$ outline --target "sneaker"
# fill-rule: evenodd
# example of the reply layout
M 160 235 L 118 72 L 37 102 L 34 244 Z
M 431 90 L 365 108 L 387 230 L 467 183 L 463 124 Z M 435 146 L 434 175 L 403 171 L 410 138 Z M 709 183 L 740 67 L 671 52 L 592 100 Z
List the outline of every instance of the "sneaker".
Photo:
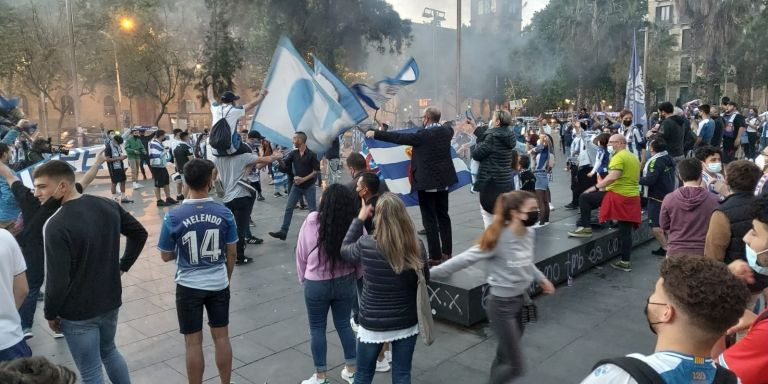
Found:
M 378 372 L 386 372 L 390 371 L 391 367 L 389 362 L 388 362 L 386 358 L 381 361 L 377 361 L 375 371 Z
M 546 223 L 538 223 L 532 226 L 532 228 L 536 229 L 537 228 L 541 228 L 546 226 L 550 223 L 548 222 L 544 222 Z
M 391 364 L 392 360 L 392 354 L 390 350 L 384 352 L 385 358 L 385 360 Z
M 263 239 L 255 237 L 250 237 L 246 239 L 246 244 L 252 245 L 256 245 L 261 244 L 265 241 Z
M 134 203 L 134 200 L 127 198 L 122 198 L 121 201 L 121 203 Z
M 346 367 L 344 367 L 341 372 L 341 376 L 342 380 L 343 380 L 350 384 L 353 384 L 355 375 L 355 373 L 349 373 Z
M 166 200 L 166 203 L 169 205 L 173 205 L 178 203 L 178 201 L 173 199 L 173 198 L 168 197 Z
M 551 211 L 557 210 L 556 209 L 556 207 L 551 203 L 549 203 L 550 212 Z
M 667 251 L 660 247 L 657 250 L 651 251 L 652 254 L 658 256 L 666 256 L 666 253 Z
M 176 199 L 179 201 L 183 201 L 184 200 L 184 196 L 180 194 L 179 196 L 178 194 Z
M 257 198 L 257 201 L 264 201 L 265 199 L 263 195 L 259 194 Z
M 252 262 L 252 258 L 248 257 L 243 257 L 245 258 L 236 260 L 236 265 L 243 265 L 248 264 Z
M 309 379 L 305 380 L 303 380 L 301 384 L 330 384 L 329 380 L 327 378 L 325 379 L 318 379 L 315 373 Z
M 133 189 L 139 189 L 143 188 L 143 185 L 137 182 L 133 182 L 132 185 Z
M 419 230 L 417 233 L 420 235 L 426 235 L 427 233 L 425 229 L 421 229 L 423 230 Z
M 23 330 L 23 336 L 24 340 L 27 340 L 33 337 L 34 336 L 31 330 L 31 328 L 26 328 L 24 329 Z
M 250 221 L 250 227 L 254 227 L 256 226 L 254 221 L 252 219 L 248 220 Z
M 611 264 L 611 267 L 620 270 L 627 272 L 631 272 L 631 267 L 630 262 L 626 262 L 621 260 Z
M 588 227 L 583 227 L 579 226 L 576 230 L 569 232 L 568 233 L 569 237 L 573 237 L 588 238 L 592 236 L 592 229 Z
M 568 210 L 574 210 L 579 208 L 578 205 L 571 203 L 568 204 L 563 207 Z
M 284 196 L 281 193 L 277 192 L 276 191 L 273 195 L 273 197 L 278 198 Z
M 268 233 L 271 237 L 279 239 L 283 241 L 285 241 L 287 236 L 285 232 L 279 231 L 277 232 L 270 232 Z
M 64 334 L 63 333 L 55 332 L 53 334 L 54 339 L 59 339 L 64 338 Z
M 156 204 L 158 208 L 159 207 L 164 207 L 172 205 L 172 204 L 166 202 L 162 200 L 157 200 Z
M 358 327 L 359 327 L 357 323 L 355 322 L 354 318 L 350 318 L 350 324 L 353 331 L 353 332 L 357 333 L 358 331 Z

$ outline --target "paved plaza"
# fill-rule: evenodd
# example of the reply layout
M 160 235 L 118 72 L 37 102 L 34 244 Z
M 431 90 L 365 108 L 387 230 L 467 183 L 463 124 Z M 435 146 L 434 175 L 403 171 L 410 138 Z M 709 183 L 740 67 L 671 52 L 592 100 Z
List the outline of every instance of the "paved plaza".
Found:
M 630 274 L 614 270 L 604 265 L 574 279 L 572 286 L 561 285 L 554 296 L 536 298 L 540 320 L 526 329 L 522 341 L 528 372 L 519 383 L 575 383 L 584 378 L 598 359 L 635 352 L 651 353 L 655 339 L 648 329 L 642 309 L 657 277 L 660 259 L 650 254 L 655 244 L 648 243 L 633 250 L 633 270 Z M 286 198 L 272 198 L 273 188 L 264 182 L 265 202 L 257 202 L 252 215 L 256 226 L 251 228 L 254 235 L 265 239 L 264 244 L 247 246 L 246 255 L 255 258 L 252 264 L 236 267 L 232 279 L 229 330 L 234 353 L 234 383 L 299 383 L 313 373 L 307 317 L 293 252 L 298 231 L 307 212 L 296 210 L 287 242 L 270 238 L 266 232 L 277 230 L 281 222 Z M 155 247 L 165 209 L 155 207 L 151 181 L 141 181 L 146 188 L 133 192 L 134 204 L 124 204 L 150 232 L 147 245 L 132 269 L 123 276 L 123 299 L 116 341 L 129 366 L 133 383 L 185 383 L 184 339 L 178 331 L 175 304 L 174 263 L 163 263 Z M 496 340 L 485 322 L 468 329 L 437 321 L 437 340 L 428 348 L 419 340 L 413 359 L 413 383 L 485 383 L 495 352 Z M 466 187 L 450 195 L 455 254 L 472 245 L 482 228 L 477 195 L 470 194 Z M 75 368 L 63 338 L 55 341 L 42 315 L 42 303 L 39 303 L 33 338 L 28 341 L 34 353 Z M 576 214 L 561 207 L 569 200 L 568 176 L 559 165 L 552 188 L 556 209 L 552 214 L 553 222 Z M 328 327 L 328 362 L 331 382 L 340 382 L 339 374 L 344 357 L 330 317 Z M 205 340 L 206 365 L 205 378 L 207 383 L 218 383 L 210 335 L 206 329 Z M 88 192 L 109 197 L 109 180 L 103 171 Z M 390 383 L 389 373 L 377 373 L 374 383 Z M 421 229 L 418 207 L 408 209 Z M 89 220 L 85 217 L 71 220 Z

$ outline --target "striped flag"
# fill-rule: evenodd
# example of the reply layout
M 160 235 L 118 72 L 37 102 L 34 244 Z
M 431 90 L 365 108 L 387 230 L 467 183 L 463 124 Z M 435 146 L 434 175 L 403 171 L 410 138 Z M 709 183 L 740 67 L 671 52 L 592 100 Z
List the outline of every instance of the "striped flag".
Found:
M 646 70 L 640 66 L 637 53 L 636 34 L 633 33 L 632 55 L 629 65 L 628 82 L 627 80 L 625 99 L 625 108 L 633 112 L 633 125 L 642 124 L 644 131 L 648 129 L 647 122 L 647 118 L 645 108 L 645 87 L 643 81 L 643 70 Z
M 364 143 L 363 150 L 369 165 L 374 164 L 380 176 L 386 183 L 389 190 L 398 195 L 407 206 L 419 205 L 416 191 L 412 190 L 411 168 L 412 147 L 366 138 Z M 458 179 L 456 183 L 450 187 L 448 191 L 453 191 L 471 183 L 471 175 L 465 163 L 451 147 L 451 154 Z M 421 128 L 413 128 L 397 131 L 403 133 L 414 132 Z

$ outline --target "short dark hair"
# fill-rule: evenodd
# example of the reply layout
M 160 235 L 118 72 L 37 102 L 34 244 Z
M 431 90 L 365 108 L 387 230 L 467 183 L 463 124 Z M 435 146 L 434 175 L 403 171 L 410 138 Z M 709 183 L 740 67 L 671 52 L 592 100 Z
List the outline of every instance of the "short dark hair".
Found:
M 730 98 L 727 96 L 723 96 L 721 99 L 721 105 L 726 105 L 730 102 Z
M 24 383 L 28 384 L 35 383 L 58 384 L 74 384 L 77 380 L 77 375 L 67 367 L 53 363 L 41 356 L 30 356 L 16 359 L 0 363 L 0 372 L 8 376 L 0 376 L 1 381 L 8 384 L 15 383 Z
M 668 114 L 672 114 L 674 111 L 674 106 L 671 102 L 667 101 L 665 101 L 660 104 L 658 108 L 659 111 L 664 112 Z
M 681 179 L 685 182 L 692 181 L 696 181 L 701 178 L 702 168 L 702 162 L 695 158 L 687 158 L 683 160 L 678 162 L 677 167 L 677 171 Z
M 107 135 L 110 136 L 112 136 L 115 131 L 116 130 L 110 129 L 107 131 Z
M 738 108 L 738 104 L 734 101 L 732 100 L 727 102 L 727 105 L 734 106 L 732 107 Z
M 119 135 L 114 135 L 113 138 L 117 144 L 123 144 L 124 142 L 124 141 L 123 137 Z
M 370 193 L 374 195 L 379 193 L 380 185 L 380 181 L 379 177 L 375 173 L 369 172 L 365 172 L 360 176 L 360 180 L 363 185 L 368 189 Z
M 366 169 L 366 159 L 360 153 L 354 152 L 348 156 L 346 161 L 347 167 L 359 171 Z
M 733 192 L 753 192 L 754 189 L 762 175 L 762 172 L 758 166 L 747 160 L 737 160 L 730 163 L 726 166 L 725 173 L 726 181 L 728 185 Z
M 183 140 L 189 136 L 188 132 L 186 131 L 184 131 L 179 133 L 179 139 L 181 139 Z
M 667 144 L 665 140 L 659 135 L 653 135 L 649 144 L 649 145 L 653 150 L 654 152 L 659 153 L 667 150 Z
M 183 132 L 183 130 L 176 128 L 175 130 L 174 128 L 172 132 L 173 136 L 174 136 L 182 132 Z
M 165 135 L 167 133 L 164 130 L 160 129 L 158 129 L 154 134 L 155 138 L 158 138 Z
M 519 164 L 522 169 L 529 169 L 530 167 L 530 159 L 529 155 L 525 154 L 527 155 L 521 155 L 519 158 Z
M 754 199 L 753 206 L 752 218 L 761 222 L 768 225 L 768 194 L 764 194 Z
M 441 118 L 441 111 L 436 107 L 431 106 L 427 108 L 426 107 L 425 113 L 424 115 L 431 121 L 435 122 L 439 122 Z
M 297 131 L 296 133 L 295 131 L 295 135 L 299 136 L 302 141 L 302 142 L 304 145 L 307 141 L 307 137 L 306 133 L 305 133 L 301 131 Z
M 608 133 L 602 133 L 597 136 L 596 136 L 594 140 L 597 144 L 598 145 L 602 147 L 606 147 L 610 138 L 612 135 Z
M 213 170 L 215 167 L 214 163 L 206 159 L 191 159 L 183 166 L 183 171 L 185 183 L 192 189 L 199 190 L 207 189 L 209 185 Z
M 51 160 L 44 163 L 36 168 L 33 173 L 33 178 L 48 177 L 55 180 L 64 180 L 71 184 L 75 184 L 75 173 L 69 164 L 63 161 L 57 160 Z
M 0 157 L 4 155 L 8 152 L 10 151 L 10 147 L 5 143 L 0 142 Z
M 703 146 L 696 149 L 694 153 L 694 157 L 698 160 L 703 162 L 709 157 L 713 155 L 717 154 L 722 156 L 720 149 L 712 146 Z
M 708 115 L 710 115 L 711 109 L 710 105 L 706 104 L 702 104 L 704 105 L 699 106 L 699 110 L 705 114 Z
M 715 337 L 720 337 L 727 329 L 736 324 L 743 313 L 750 295 L 747 285 L 730 272 L 725 264 L 716 260 L 699 256 L 690 256 L 686 257 L 668 257 L 661 263 L 660 274 L 663 281 L 662 285 L 672 304 L 682 311 L 690 320 L 693 325 Z

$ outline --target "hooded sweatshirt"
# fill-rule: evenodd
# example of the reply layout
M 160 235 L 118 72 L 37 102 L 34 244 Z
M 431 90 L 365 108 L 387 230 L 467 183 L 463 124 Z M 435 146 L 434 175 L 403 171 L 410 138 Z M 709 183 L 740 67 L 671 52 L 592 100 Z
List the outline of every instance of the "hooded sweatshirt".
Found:
M 667 149 L 669 153 L 673 158 L 683 156 L 684 154 L 684 148 L 686 120 L 682 117 L 677 115 L 672 115 L 663 120 L 660 127 L 661 137 L 664 138 L 667 143 Z
M 704 245 L 711 215 L 718 207 L 718 199 L 704 188 L 699 187 L 684 186 L 665 196 L 662 204 L 660 218 L 660 226 L 666 233 L 668 237 L 667 255 L 692 254 L 704 254 Z

